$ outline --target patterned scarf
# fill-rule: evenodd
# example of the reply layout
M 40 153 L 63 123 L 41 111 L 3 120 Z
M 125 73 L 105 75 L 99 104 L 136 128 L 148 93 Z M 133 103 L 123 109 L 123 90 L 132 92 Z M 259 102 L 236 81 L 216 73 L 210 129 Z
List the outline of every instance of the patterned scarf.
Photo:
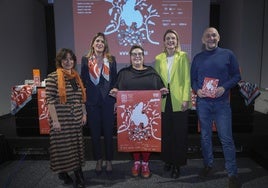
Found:
M 71 79 L 75 78 L 76 82 L 78 82 L 79 86 L 81 87 L 82 93 L 82 98 L 83 102 L 86 102 L 86 94 L 84 86 L 80 77 L 78 73 L 73 69 L 71 70 L 71 74 L 65 70 L 61 68 L 57 68 L 58 84 L 58 90 L 61 104 L 65 104 L 67 100 L 66 97 L 66 88 L 64 75 L 65 77 L 66 75 L 67 79 Z
M 100 77 L 100 72 L 102 72 L 102 75 L 108 82 L 109 80 L 109 63 L 107 58 L 106 57 L 102 60 L 104 61 L 102 71 L 100 69 L 98 66 L 97 61 L 95 56 L 94 55 L 88 59 L 88 65 L 90 77 L 91 81 L 96 85 L 99 83 Z

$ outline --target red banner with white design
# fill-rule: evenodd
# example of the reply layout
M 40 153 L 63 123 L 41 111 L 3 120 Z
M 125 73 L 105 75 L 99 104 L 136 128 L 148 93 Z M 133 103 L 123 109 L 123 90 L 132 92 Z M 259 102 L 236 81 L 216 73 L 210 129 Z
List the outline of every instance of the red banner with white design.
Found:
M 11 88 L 11 114 L 15 114 L 21 109 L 32 99 L 32 95 L 33 93 L 34 87 L 30 85 L 18 85 Z
M 38 93 L 37 91 L 38 97 L 38 110 L 39 122 L 39 126 L 40 134 L 49 134 L 49 130 L 50 130 L 48 118 L 49 113 L 48 112 L 48 108 L 45 101 L 45 88 L 38 88 Z
M 119 91 L 117 94 L 117 115 L 118 151 L 121 152 L 148 151 L 149 152 L 161 152 L 161 95 L 160 91 L 156 90 L 145 90 L 140 91 Z

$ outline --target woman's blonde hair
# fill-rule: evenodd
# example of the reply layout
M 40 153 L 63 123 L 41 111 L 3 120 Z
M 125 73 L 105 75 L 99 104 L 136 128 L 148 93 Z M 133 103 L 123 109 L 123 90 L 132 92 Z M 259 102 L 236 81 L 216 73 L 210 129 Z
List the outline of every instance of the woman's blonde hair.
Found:
M 89 50 L 86 56 L 87 58 L 91 57 L 94 53 L 94 48 L 93 46 L 95 41 L 98 37 L 102 37 L 104 41 L 104 48 L 103 55 L 107 58 L 109 62 L 112 62 L 113 60 L 111 55 L 109 51 L 108 42 L 106 37 L 102 32 L 98 32 L 93 38 L 91 42 Z
M 177 42 L 176 51 L 181 51 L 181 47 L 178 34 L 175 30 L 171 29 L 167 29 L 169 30 L 165 30 L 167 31 L 165 32 L 163 37 L 163 41 L 165 41 L 165 38 L 168 33 L 172 33 L 175 34 Z M 164 50 L 166 53 L 166 49 L 164 46 Z

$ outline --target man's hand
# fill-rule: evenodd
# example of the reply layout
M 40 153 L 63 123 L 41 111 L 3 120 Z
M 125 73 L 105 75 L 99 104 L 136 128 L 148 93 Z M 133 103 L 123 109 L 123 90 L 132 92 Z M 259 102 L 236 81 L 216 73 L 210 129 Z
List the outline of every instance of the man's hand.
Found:
M 218 87 L 216 90 L 215 96 L 216 98 L 220 97 L 224 94 L 225 90 L 223 87 Z
M 205 97 L 206 97 L 206 96 L 205 92 L 201 89 L 198 89 L 197 92 L 198 97 L 202 98 Z

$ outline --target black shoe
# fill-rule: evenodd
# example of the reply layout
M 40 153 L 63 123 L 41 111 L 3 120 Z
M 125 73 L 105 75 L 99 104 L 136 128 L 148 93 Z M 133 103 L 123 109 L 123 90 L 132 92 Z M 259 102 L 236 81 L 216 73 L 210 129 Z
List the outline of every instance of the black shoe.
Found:
M 78 171 L 80 175 L 81 179 L 82 177 L 83 183 L 85 181 L 84 177 L 81 166 Z
M 100 176 L 102 174 L 102 170 L 96 170 L 95 168 L 95 172 L 97 176 Z
M 68 174 L 67 172 L 62 172 L 58 174 L 59 179 L 64 181 L 64 184 L 70 185 L 68 184 L 73 184 L 73 180 L 72 179 Z
M 170 171 L 172 167 L 172 164 L 170 163 L 165 163 L 164 167 L 164 171 Z
M 212 167 L 208 166 L 204 167 L 199 173 L 199 177 L 203 177 L 202 178 L 210 176 L 212 173 Z
M 229 179 L 229 188 L 241 188 L 241 185 L 237 177 L 238 176 L 230 176 Z
M 100 176 L 102 172 L 102 166 L 103 160 L 101 159 L 96 162 L 95 172 L 97 176 Z
M 107 176 L 111 176 L 112 174 L 112 162 L 111 161 L 107 161 L 106 163 L 106 167 L 105 171 Z
M 84 178 L 83 173 L 81 169 L 77 170 L 74 171 L 74 172 L 76 179 L 75 184 L 76 182 L 76 187 L 79 188 L 84 188 L 85 186 Z
M 171 174 L 171 178 L 172 178 L 176 179 L 179 178 L 180 174 L 180 167 L 178 166 L 173 166 Z

